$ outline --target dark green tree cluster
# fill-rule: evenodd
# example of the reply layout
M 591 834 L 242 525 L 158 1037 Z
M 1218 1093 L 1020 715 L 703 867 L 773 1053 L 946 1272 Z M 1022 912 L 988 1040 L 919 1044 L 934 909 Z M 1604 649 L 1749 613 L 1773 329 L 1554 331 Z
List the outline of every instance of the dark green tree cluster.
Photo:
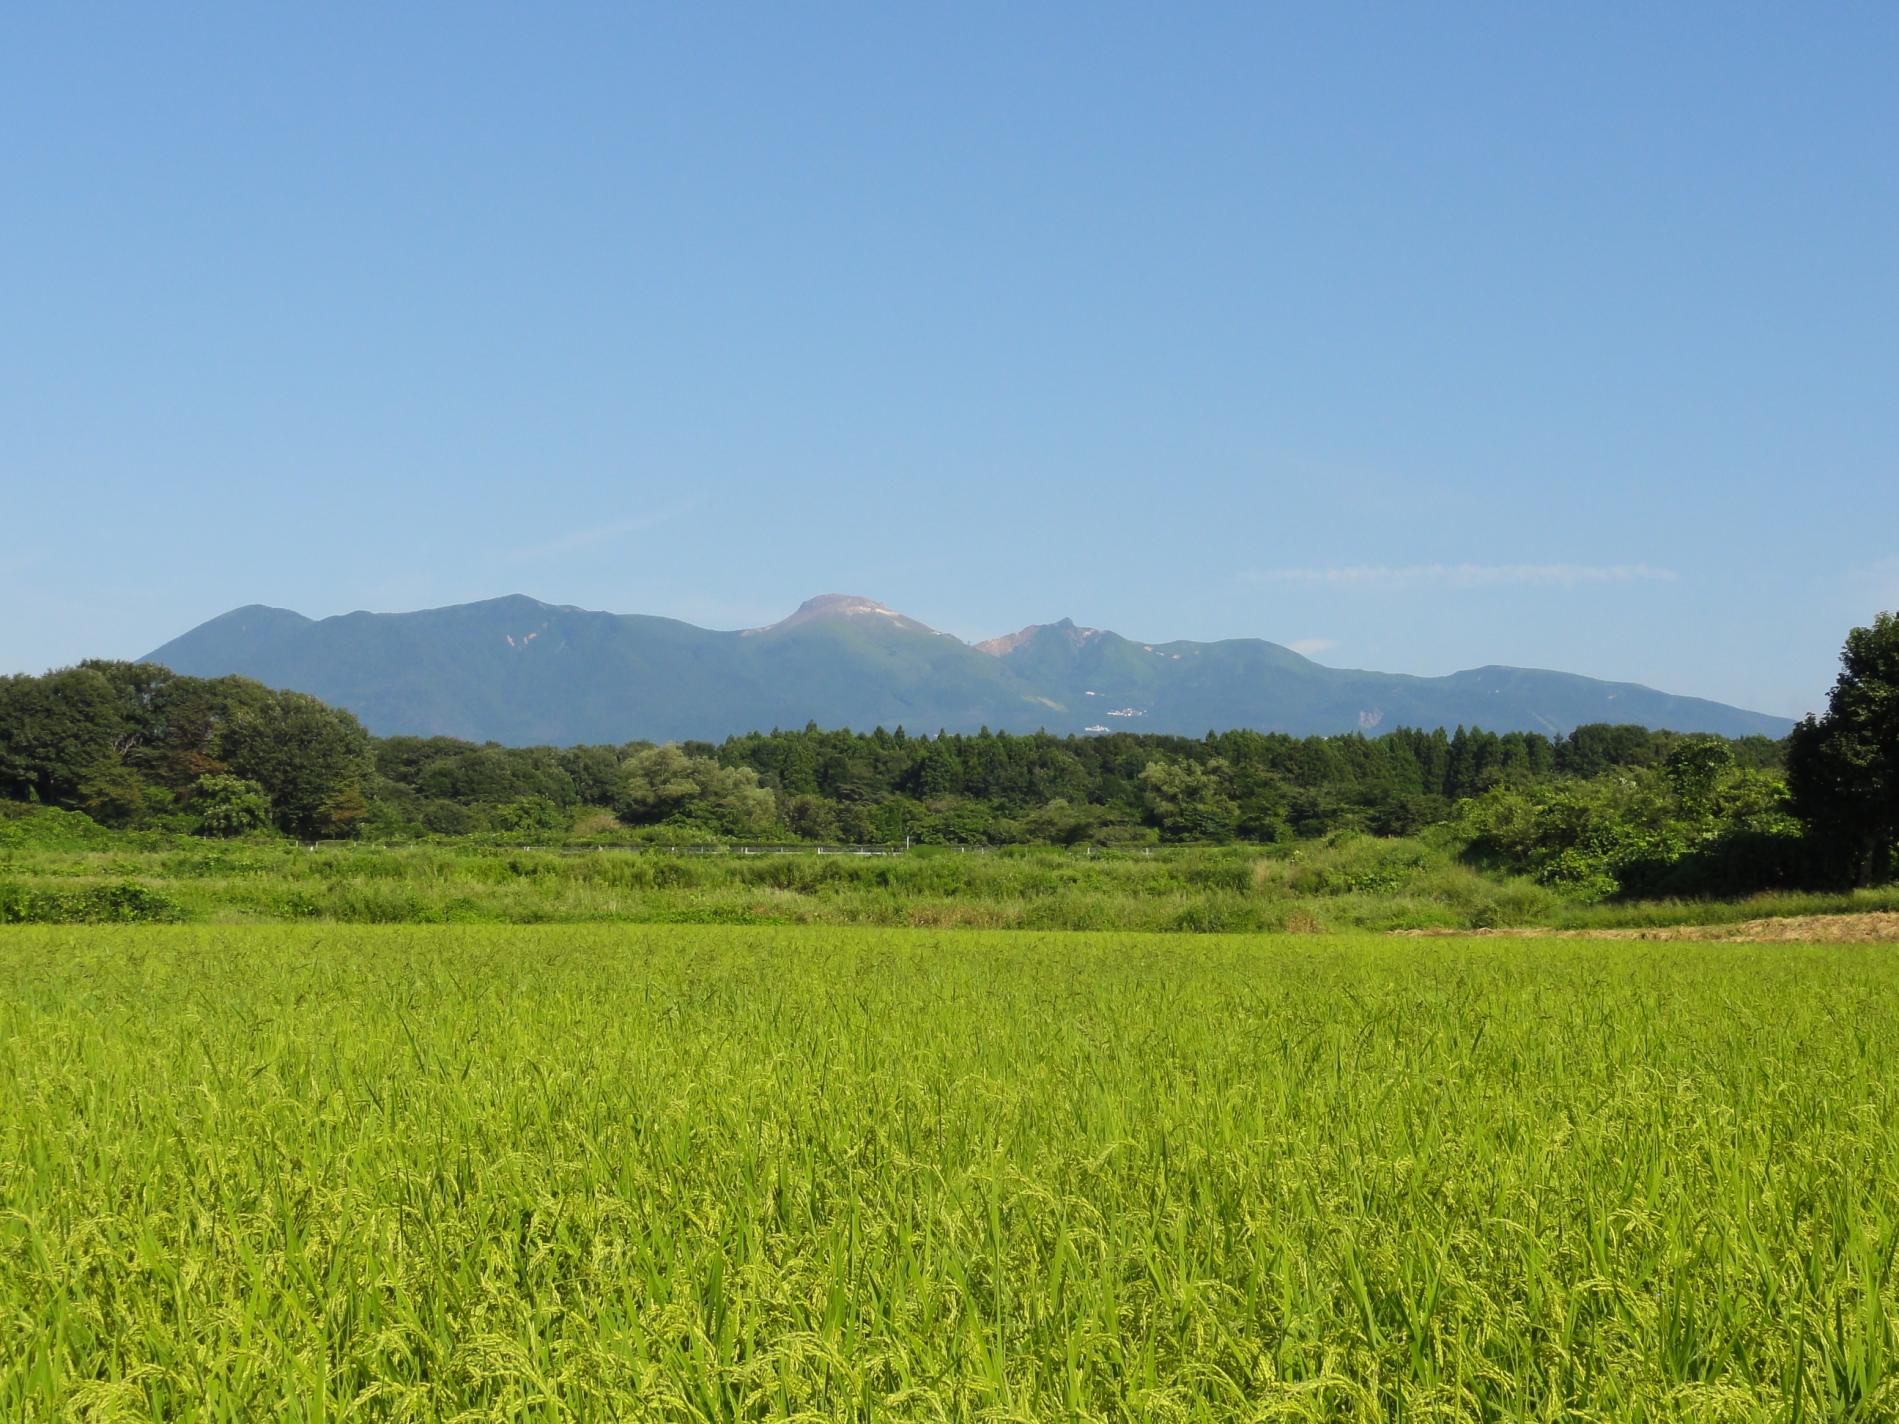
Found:
M 1824 715 L 1806 717 L 1789 737 L 1787 771 L 1794 809 L 1810 829 L 1815 860 L 1825 877 L 1839 883 L 1873 884 L 1899 875 L 1899 615 L 1881 612 L 1870 627 L 1853 629 L 1843 646 L 1840 671 Z
M 491 830 L 520 832 L 565 830 L 583 807 L 611 807 L 618 796 L 626 749 L 604 746 L 511 748 L 441 737 L 397 736 L 375 740 L 374 829 L 380 833 L 457 835 Z
M 807 729 L 753 734 L 696 749 L 729 765 L 749 767 L 786 802 L 788 822 L 858 840 L 903 838 L 949 841 L 1275 840 L 1347 829 L 1402 835 L 1447 819 L 1455 802 L 1496 786 L 1597 774 L 1609 768 L 1658 766 L 1682 736 L 1638 727 L 1588 726 L 1556 740 L 1532 733 L 1399 729 L 1383 736 L 1305 737 L 1237 730 L 1196 738 L 1120 733 L 1088 737 L 997 734 L 910 736 L 903 730 L 854 733 Z M 1736 758 L 1750 767 L 1775 766 L 1779 745 L 1762 737 L 1732 743 Z
M 0 679 L 0 796 L 82 810 L 109 826 L 185 825 L 207 834 L 236 835 L 267 826 L 297 836 L 457 834 L 567 835 L 577 826 L 654 828 L 682 839 L 728 838 L 863 843 L 1093 843 L 1271 841 L 1348 829 L 1400 835 L 1446 820 L 1459 800 L 1491 790 L 1659 766 L 1682 738 L 1637 727 L 1585 726 L 1562 738 L 1461 729 L 1305 738 L 1238 730 L 1196 738 L 1122 733 L 1090 737 L 995 734 L 913 736 L 904 731 L 788 730 L 672 746 L 505 747 L 441 737 L 368 738 L 352 717 L 302 694 L 274 692 L 248 680 L 181 678 L 153 665 L 95 662 L 41 676 Z M 1745 766 L 1772 765 L 1779 747 L 1759 738 L 1730 745 Z
M 0 677 L 0 797 L 81 810 L 106 826 L 168 826 L 232 835 L 263 825 L 300 837 L 347 836 L 366 818 L 371 741 L 354 717 L 304 694 L 274 691 L 242 678 L 182 678 L 152 664 L 96 661 L 38 676 Z

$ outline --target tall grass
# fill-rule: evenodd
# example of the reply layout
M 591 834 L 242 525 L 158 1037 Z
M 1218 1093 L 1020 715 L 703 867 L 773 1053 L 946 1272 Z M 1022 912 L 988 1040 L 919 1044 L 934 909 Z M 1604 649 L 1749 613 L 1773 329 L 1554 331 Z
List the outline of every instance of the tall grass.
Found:
M 34 1419 L 1748 1420 L 1893 1419 L 1899 1234 L 1899 968 L 1890 952 L 1685 945 L 1006 935 L 818 929 L 363 927 L 13 928 L 0 948 L 0 1417 Z
M 1141 853 L 1018 848 L 990 853 L 924 851 L 885 857 L 813 854 L 703 856 L 619 849 L 579 853 L 459 844 L 303 847 L 279 841 L 0 848 L 0 923 L 124 918 L 367 923 L 531 923 L 610 921 L 731 924 L 819 924 L 899 927 L 1234 932 L 1521 926 L 1582 927 L 1721 922 L 1774 914 L 1899 908 L 1899 886 L 1853 895 L 1782 894 L 1738 901 L 1584 905 L 1531 881 L 1491 874 L 1459 862 L 1452 847 L 1427 841 L 1344 836 L 1328 842 L 1279 847 L 1179 847 Z

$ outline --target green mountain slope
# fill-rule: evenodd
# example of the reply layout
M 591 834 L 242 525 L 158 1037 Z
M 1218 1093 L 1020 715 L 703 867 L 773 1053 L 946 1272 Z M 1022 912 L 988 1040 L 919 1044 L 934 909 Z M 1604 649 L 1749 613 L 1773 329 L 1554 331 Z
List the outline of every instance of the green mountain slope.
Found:
M 515 744 L 711 738 L 775 726 L 904 726 L 912 730 L 1127 730 L 1193 734 L 1236 726 L 1305 734 L 1461 725 L 1558 733 L 1586 722 L 1611 721 L 1731 735 L 1785 733 L 1787 721 L 1702 700 L 1548 671 L 1489 666 L 1432 679 L 1323 667 L 1277 644 L 1253 639 L 1145 644 L 1065 620 L 972 646 L 865 599 L 826 594 L 769 628 L 725 633 L 663 618 L 595 612 L 514 596 L 432 610 L 311 620 L 288 610 L 251 606 L 222 615 L 153 651 L 147 659 L 193 675 L 241 674 L 351 708 L 376 733 L 443 734 Z

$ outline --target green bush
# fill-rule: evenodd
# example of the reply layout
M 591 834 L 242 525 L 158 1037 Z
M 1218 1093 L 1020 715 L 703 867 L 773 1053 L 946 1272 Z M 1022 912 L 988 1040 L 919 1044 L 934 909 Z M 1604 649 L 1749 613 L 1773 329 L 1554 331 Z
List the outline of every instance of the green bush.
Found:
M 1698 738 L 1681 744 L 1659 768 L 1623 769 L 1595 778 L 1500 788 L 1460 803 L 1455 825 L 1474 864 L 1528 877 L 1583 902 L 1657 896 L 1737 895 L 1786 885 L 1799 878 L 1802 850 L 1798 825 L 1788 812 L 1785 786 L 1778 774 L 1738 766 L 1727 744 Z
M 135 882 L 121 882 L 62 890 L 31 888 L 13 884 L 0 884 L 0 923 L 76 924 L 85 923 L 158 923 L 183 919 L 182 908 L 167 896 Z
M 80 849 L 101 848 L 124 844 L 124 836 L 101 825 L 82 812 L 17 802 L 0 802 L 0 848 Z
M 199 815 L 201 834 L 213 837 L 232 837 L 270 830 L 272 826 L 272 810 L 270 800 L 263 787 L 256 781 L 234 776 L 213 774 L 200 777 L 194 785 L 191 796 L 191 806 Z

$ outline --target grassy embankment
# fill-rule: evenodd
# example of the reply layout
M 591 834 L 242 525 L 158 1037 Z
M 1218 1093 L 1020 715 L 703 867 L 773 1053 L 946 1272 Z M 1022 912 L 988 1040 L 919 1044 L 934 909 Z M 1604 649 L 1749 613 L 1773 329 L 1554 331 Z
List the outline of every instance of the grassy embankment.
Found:
M 0 825 L 0 921 L 158 920 L 383 923 L 616 921 L 1226 932 L 1525 926 L 1578 928 L 1734 922 L 1762 916 L 1899 909 L 1899 887 L 1856 894 L 1773 894 L 1732 901 L 1583 904 L 1526 879 L 1491 875 L 1463 863 L 1441 842 L 1353 837 L 1276 847 L 1167 848 L 1129 851 L 919 849 L 900 856 L 685 854 L 661 850 L 521 850 L 469 842 L 305 848 L 283 841 L 209 842 L 190 838 L 104 832 L 81 817 L 46 812 Z
M 655 927 L 312 926 L 17 927 L 0 934 L 0 1410 L 4 1418 L 395 1419 L 1630 1419 L 1695 1421 L 1894 1418 L 1899 1231 L 1899 963 L 1888 950 L 1736 947 Z

